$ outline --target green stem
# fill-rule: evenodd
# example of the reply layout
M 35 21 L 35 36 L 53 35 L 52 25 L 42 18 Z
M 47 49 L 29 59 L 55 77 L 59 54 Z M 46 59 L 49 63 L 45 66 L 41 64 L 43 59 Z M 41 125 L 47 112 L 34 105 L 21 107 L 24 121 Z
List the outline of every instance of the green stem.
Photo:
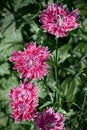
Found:
M 55 69 L 55 73 L 56 85 L 58 89 L 58 73 L 57 70 L 58 72 L 57 67 L 58 67 L 57 64 L 58 66 L 57 59 L 57 52 L 58 48 L 57 43 L 58 43 L 58 39 L 56 37 L 56 58 L 55 56 L 56 64 Z
M 87 90 L 86 90 L 83 101 L 81 112 L 80 117 L 79 129 L 82 129 L 81 125 L 82 126 L 83 115 L 86 102 L 87 94 Z
M 87 90 L 86 90 L 83 102 L 82 107 L 81 116 L 83 114 L 86 101 L 87 95 Z
M 80 116 L 78 129 L 81 130 L 82 130 L 82 126 L 84 125 L 82 125 L 84 117 L 83 116 L 86 103 L 87 95 L 87 90 L 85 90 L 84 99 L 83 100 L 81 112 Z M 81 77 L 83 81 L 84 86 L 87 87 L 87 85 L 85 81 L 83 76 L 81 76 Z
M 59 107 L 60 105 L 60 94 L 59 96 L 60 88 L 58 80 L 58 62 L 57 64 L 58 60 L 58 38 L 56 38 L 56 55 L 55 59 L 56 63 L 55 68 L 55 77 L 57 90 L 59 90 L 59 91 L 56 91 L 55 95 L 56 93 L 56 102 Z

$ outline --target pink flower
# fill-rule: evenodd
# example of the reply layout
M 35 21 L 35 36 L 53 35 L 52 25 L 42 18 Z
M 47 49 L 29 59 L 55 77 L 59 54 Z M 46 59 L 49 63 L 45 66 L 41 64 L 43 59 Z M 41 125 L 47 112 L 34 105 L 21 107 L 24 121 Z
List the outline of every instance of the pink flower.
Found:
M 64 123 L 65 119 L 63 115 L 63 114 L 56 112 L 58 113 L 55 113 L 53 108 L 49 108 L 47 109 L 43 112 L 38 115 L 36 119 L 36 125 L 39 129 L 40 127 L 40 130 L 64 130 Z
M 21 74 L 21 76 L 19 77 L 23 78 L 23 77 L 27 79 L 27 78 L 34 79 L 38 78 L 41 79 L 45 76 L 47 75 L 48 71 L 47 72 L 48 65 L 46 63 L 48 60 L 50 56 L 50 54 L 47 47 L 44 47 L 40 46 L 36 47 L 36 43 L 34 42 L 30 44 L 27 44 L 27 45 L 23 52 L 21 51 L 14 51 L 12 56 L 10 57 L 10 61 L 12 62 L 16 62 L 16 64 L 13 68 L 13 69 L 17 69 Z
M 72 11 L 73 12 L 69 12 L 65 7 L 64 9 L 63 5 L 59 5 L 56 3 L 52 4 L 48 4 L 45 10 L 41 12 L 40 19 L 41 24 L 42 24 L 41 28 L 47 31 L 51 34 L 56 36 L 57 37 L 62 37 L 67 36 L 67 32 L 74 29 L 78 28 L 80 25 L 79 21 L 78 23 L 77 21 L 79 17 L 79 11 L 77 9 Z
M 25 120 L 33 120 L 36 115 L 36 108 L 38 105 L 38 92 L 39 92 L 37 87 L 33 84 L 30 82 L 31 83 L 25 82 L 26 83 L 22 84 L 18 87 L 18 86 L 14 88 L 14 89 L 10 91 L 9 97 L 11 100 L 11 104 L 13 112 L 12 117 L 16 120 L 14 121 L 19 122 Z

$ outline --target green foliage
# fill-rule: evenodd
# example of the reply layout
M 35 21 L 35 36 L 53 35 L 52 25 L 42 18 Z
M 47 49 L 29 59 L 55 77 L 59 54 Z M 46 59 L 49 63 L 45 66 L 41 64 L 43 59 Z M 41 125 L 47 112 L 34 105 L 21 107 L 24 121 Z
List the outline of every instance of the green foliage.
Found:
M 55 110 L 63 113 L 66 117 L 66 123 L 65 121 L 66 130 L 86 130 L 87 128 L 87 72 L 87 11 L 86 0 L 75 0 L 70 1 L 66 0 L 49 0 L 49 3 L 53 3 L 55 1 L 61 3 L 61 2 L 67 5 L 70 10 L 73 8 L 77 8 L 80 10 L 81 18 L 80 17 L 81 24 L 80 28 L 71 32 L 66 38 L 60 38 L 57 45 L 58 47 L 57 59 L 58 63 L 57 73 L 58 75 L 58 88 L 56 88 L 55 73 L 55 69 L 56 65 L 55 61 L 56 55 L 56 50 L 55 52 L 56 47 L 55 38 L 49 34 L 40 29 L 39 16 L 40 12 L 46 5 L 47 0 L 0 0 L 0 37 L 0 130 L 36 130 L 35 126 L 33 122 L 29 122 L 15 123 L 11 116 L 11 109 L 9 105 L 9 100 L 8 95 L 11 89 L 15 86 L 19 85 L 20 81 L 19 74 L 12 70 L 13 64 L 9 62 L 9 58 L 14 50 L 23 50 L 25 44 L 32 41 L 36 41 L 39 45 L 48 46 L 50 51 L 52 54 L 49 62 L 48 63 L 50 66 L 48 75 L 44 79 L 40 81 L 36 81 L 37 86 L 39 87 L 40 91 L 39 97 L 40 97 L 39 103 L 38 110 L 41 111 L 47 107 L 54 106 Z M 60 96 L 60 100 L 61 104 L 56 101 L 56 97 L 55 93 L 57 91 L 58 95 L 56 96 Z

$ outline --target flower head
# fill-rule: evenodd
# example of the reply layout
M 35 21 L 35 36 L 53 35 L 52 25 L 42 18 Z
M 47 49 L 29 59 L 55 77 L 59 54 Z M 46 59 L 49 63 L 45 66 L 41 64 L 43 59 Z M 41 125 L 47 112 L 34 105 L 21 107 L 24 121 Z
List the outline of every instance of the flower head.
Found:
M 57 37 L 62 37 L 67 36 L 67 32 L 74 29 L 79 27 L 80 25 L 79 21 L 78 23 L 77 20 L 79 17 L 79 11 L 77 9 L 72 11 L 73 12 L 69 12 L 65 7 L 64 9 L 63 5 L 59 5 L 56 3 L 53 4 L 48 4 L 45 10 L 41 12 L 40 19 L 41 24 L 42 24 L 41 28 L 47 31 L 51 34 L 56 36 Z
M 11 104 L 13 112 L 12 116 L 15 120 L 15 121 L 19 122 L 25 120 L 33 120 L 33 119 L 36 115 L 36 108 L 38 104 L 38 89 L 35 85 L 30 82 L 31 83 L 26 82 L 25 83 L 20 85 L 20 87 L 16 86 L 18 87 L 13 88 L 10 92 L 9 97 L 11 100 Z
M 36 125 L 39 129 L 40 127 L 40 130 L 64 130 L 64 123 L 65 119 L 63 115 L 63 114 L 57 112 L 55 113 L 53 108 L 49 108 L 47 109 L 43 112 L 38 115 L 36 119 Z
M 40 46 L 36 47 L 36 43 L 34 42 L 35 43 L 27 44 L 27 45 L 23 52 L 21 51 L 14 51 L 11 57 L 10 56 L 10 60 L 11 62 L 15 62 L 16 63 L 14 67 L 13 68 L 13 69 L 17 69 L 21 74 L 20 77 L 23 78 L 23 77 L 27 79 L 27 78 L 34 79 L 38 78 L 41 79 L 49 72 L 47 71 L 48 65 L 46 63 L 48 60 L 50 56 L 50 54 L 47 47 L 44 47 Z

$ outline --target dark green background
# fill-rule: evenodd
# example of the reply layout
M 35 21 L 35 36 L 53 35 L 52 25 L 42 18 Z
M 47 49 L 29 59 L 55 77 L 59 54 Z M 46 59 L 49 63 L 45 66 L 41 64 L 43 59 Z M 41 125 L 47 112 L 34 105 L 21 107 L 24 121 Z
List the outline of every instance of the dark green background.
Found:
M 61 107 L 59 108 L 58 109 L 57 102 L 55 102 L 55 91 L 56 91 L 55 87 L 56 87 L 54 70 L 55 66 L 55 36 L 51 36 L 51 35 L 43 31 L 40 27 L 39 19 L 40 11 L 44 9 L 45 9 L 47 1 L 45 0 L 0 0 L 0 130 L 36 130 L 36 129 L 33 122 L 29 122 L 15 123 L 14 119 L 11 118 L 11 108 L 10 108 L 8 95 L 10 91 L 10 89 L 14 87 L 15 86 L 20 84 L 19 73 L 13 70 L 12 71 L 13 64 L 9 62 L 9 58 L 11 55 L 13 50 L 23 50 L 26 44 L 30 42 L 35 41 L 40 45 L 44 46 L 48 46 L 50 51 L 52 54 L 51 58 L 49 62 L 50 68 L 49 73 L 45 78 L 44 80 L 35 82 L 40 89 L 38 112 L 44 110 L 48 105 L 48 107 L 53 106 L 56 111 L 59 111 L 65 114 L 66 118 L 66 120 L 65 124 L 66 130 L 87 130 L 87 99 L 86 101 L 87 93 L 87 0 L 49 0 L 49 3 L 53 3 L 54 1 L 60 3 L 66 4 L 70 11 L 71 10 L 77 8 L 79 9 L 80 13 L 80 17 L 79 21 L 81 21 L 81 27 L 78 29 L 71 31 L 67 37 L 63 38 L 59 38 L 58 43 L 58 81 L 61 88 L 61 93 L 62 97 L 61 102 Z

